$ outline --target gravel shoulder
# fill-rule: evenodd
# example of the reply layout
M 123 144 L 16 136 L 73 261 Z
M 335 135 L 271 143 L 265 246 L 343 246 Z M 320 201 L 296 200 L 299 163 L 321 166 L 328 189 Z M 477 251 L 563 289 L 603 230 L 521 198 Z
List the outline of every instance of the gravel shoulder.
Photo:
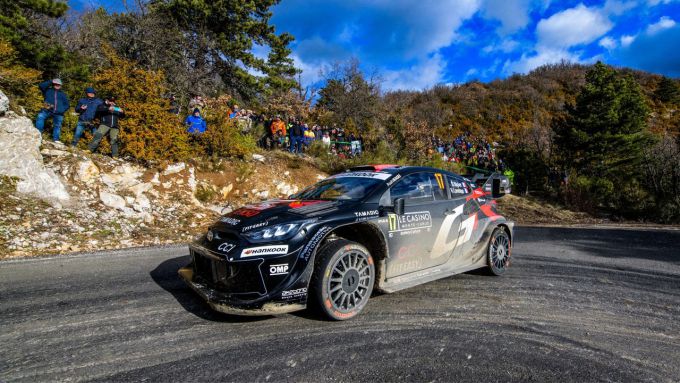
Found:
M 517 227 L 512 269 L 503 277 L 491 277 L 477 273 L 462 274 L 395 293 L 373 297 L 360 317 L 347 322 L 326 322 L 306 312 L 275 317 L 243 318 L 213 313 L 177 279 L 176 270 L 188 261 L 186 247 L 147 248 L 113 253 L 0 262 L 0 381 L 185 381 L 189 380 L 266 381 L 568 381 L 677 381 L 680 371 L 680 322 L 680 232 L 671 230 L 583 229 L 544 227 Z

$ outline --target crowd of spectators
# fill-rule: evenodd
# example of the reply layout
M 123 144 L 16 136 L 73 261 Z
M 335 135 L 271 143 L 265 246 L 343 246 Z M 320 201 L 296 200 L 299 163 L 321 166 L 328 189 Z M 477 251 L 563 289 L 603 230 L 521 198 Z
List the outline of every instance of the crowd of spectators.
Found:
M 432 141 L 432 150 L 440 154 L 443 160 L 449 162 L 455 162 L 470 167 L 484 170 L 495 171 L 504 171 L 506 167 L 505 163 L 496 155 L 496 147 L 499 145 L 495 142 L 489 142 L 483 138 L 467 133 L 460 135 L 449 141 L 433 136 Z
M 264 148 L 269 150 L 278 149 L 287 150 L 293 153 L 300 154 L 305 153 L 314 142 L 318 141 L 322 143 L 328 152 L 341 158 L 351 158 L 361 155 L 363 148 L 363 138 L 360 134 L 356 135 L 351 131 L 348 135 L 343 128 L 314 125 L 310 126 L 298 118 L 291 118 L 286 121 L 279 116 L 275 116 L 274 118 L 264 121 L 265 133 L 263 137 L 259 140 L 259 145 Z

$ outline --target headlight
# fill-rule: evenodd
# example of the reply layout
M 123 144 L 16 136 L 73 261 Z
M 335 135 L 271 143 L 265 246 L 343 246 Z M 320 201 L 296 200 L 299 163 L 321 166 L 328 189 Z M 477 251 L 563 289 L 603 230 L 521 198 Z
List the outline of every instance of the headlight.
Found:
M 256 242 L 262 241 L 275 240 L 284 240 L 292 237 L 297 234 L 302 225 L 301 223 L 293 223 L 291 224 L 283 224 L 270 227 L 260 230 L 249 232 L 243 234 L 248 240 Z

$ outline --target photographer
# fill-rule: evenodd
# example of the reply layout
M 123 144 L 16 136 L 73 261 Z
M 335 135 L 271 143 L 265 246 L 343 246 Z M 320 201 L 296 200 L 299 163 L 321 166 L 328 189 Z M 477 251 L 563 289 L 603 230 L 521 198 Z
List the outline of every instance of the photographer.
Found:
M 99 105 L 96 110 L 96 114 L 100 120 L 100 124 L 98 129 L 95 134 L 94 138 L 88 147 L 90 151 L 94 152 L 98 147 L 103 137 L 109 134 L 112 153 L 112 157 L 117 158 L 118 152 L 119 119 L 124 117 L 124 110 L 116 105 L 115 97 L 108 97 L 104 103 Z
M 38 86 L 44 97 L 44 105 L 37 116 L 35 125 L 38 130 L 43 133 L 45 120 L 51 117 L 53 118 L 53 131 L 52 133 L 53 141 L 60 142 L 60 135 L 64 114 L 70 107 L 68 96 L 61 90 L 62 86 L 62 81 L 57 78 L 40 83 Z
M 93 87 L 89 87 L 85 89 L 86 98 L 81 98 L 78 103 L 74 111 L 80 115 L 77 124 L 73 140 L 71 146 L 75 147 L 78 143 L 83 134 L 86 129 L 93 133 L 94 127 L 93 122 L 97 109 L 97 107 L 103 103 L 102 99 L 94 97 L 96 93 Z

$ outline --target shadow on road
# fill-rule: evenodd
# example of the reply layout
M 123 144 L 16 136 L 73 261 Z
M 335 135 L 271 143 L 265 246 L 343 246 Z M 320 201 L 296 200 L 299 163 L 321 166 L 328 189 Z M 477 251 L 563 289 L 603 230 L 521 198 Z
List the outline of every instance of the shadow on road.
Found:
M 218 322 L 237 323 L 261 321 L 271 318 L 271 316 L 255 317 L 249 317 L 224 314 L 213 310 L 198 296 L 191 290 L 177 274 L 178 269 L 188 264 L 191 260 L 189 255 L 188 255 L 165 260 L 149 273 L 152 279 L 162 288 L 172 294 L 185 310 L 203 319 Z

